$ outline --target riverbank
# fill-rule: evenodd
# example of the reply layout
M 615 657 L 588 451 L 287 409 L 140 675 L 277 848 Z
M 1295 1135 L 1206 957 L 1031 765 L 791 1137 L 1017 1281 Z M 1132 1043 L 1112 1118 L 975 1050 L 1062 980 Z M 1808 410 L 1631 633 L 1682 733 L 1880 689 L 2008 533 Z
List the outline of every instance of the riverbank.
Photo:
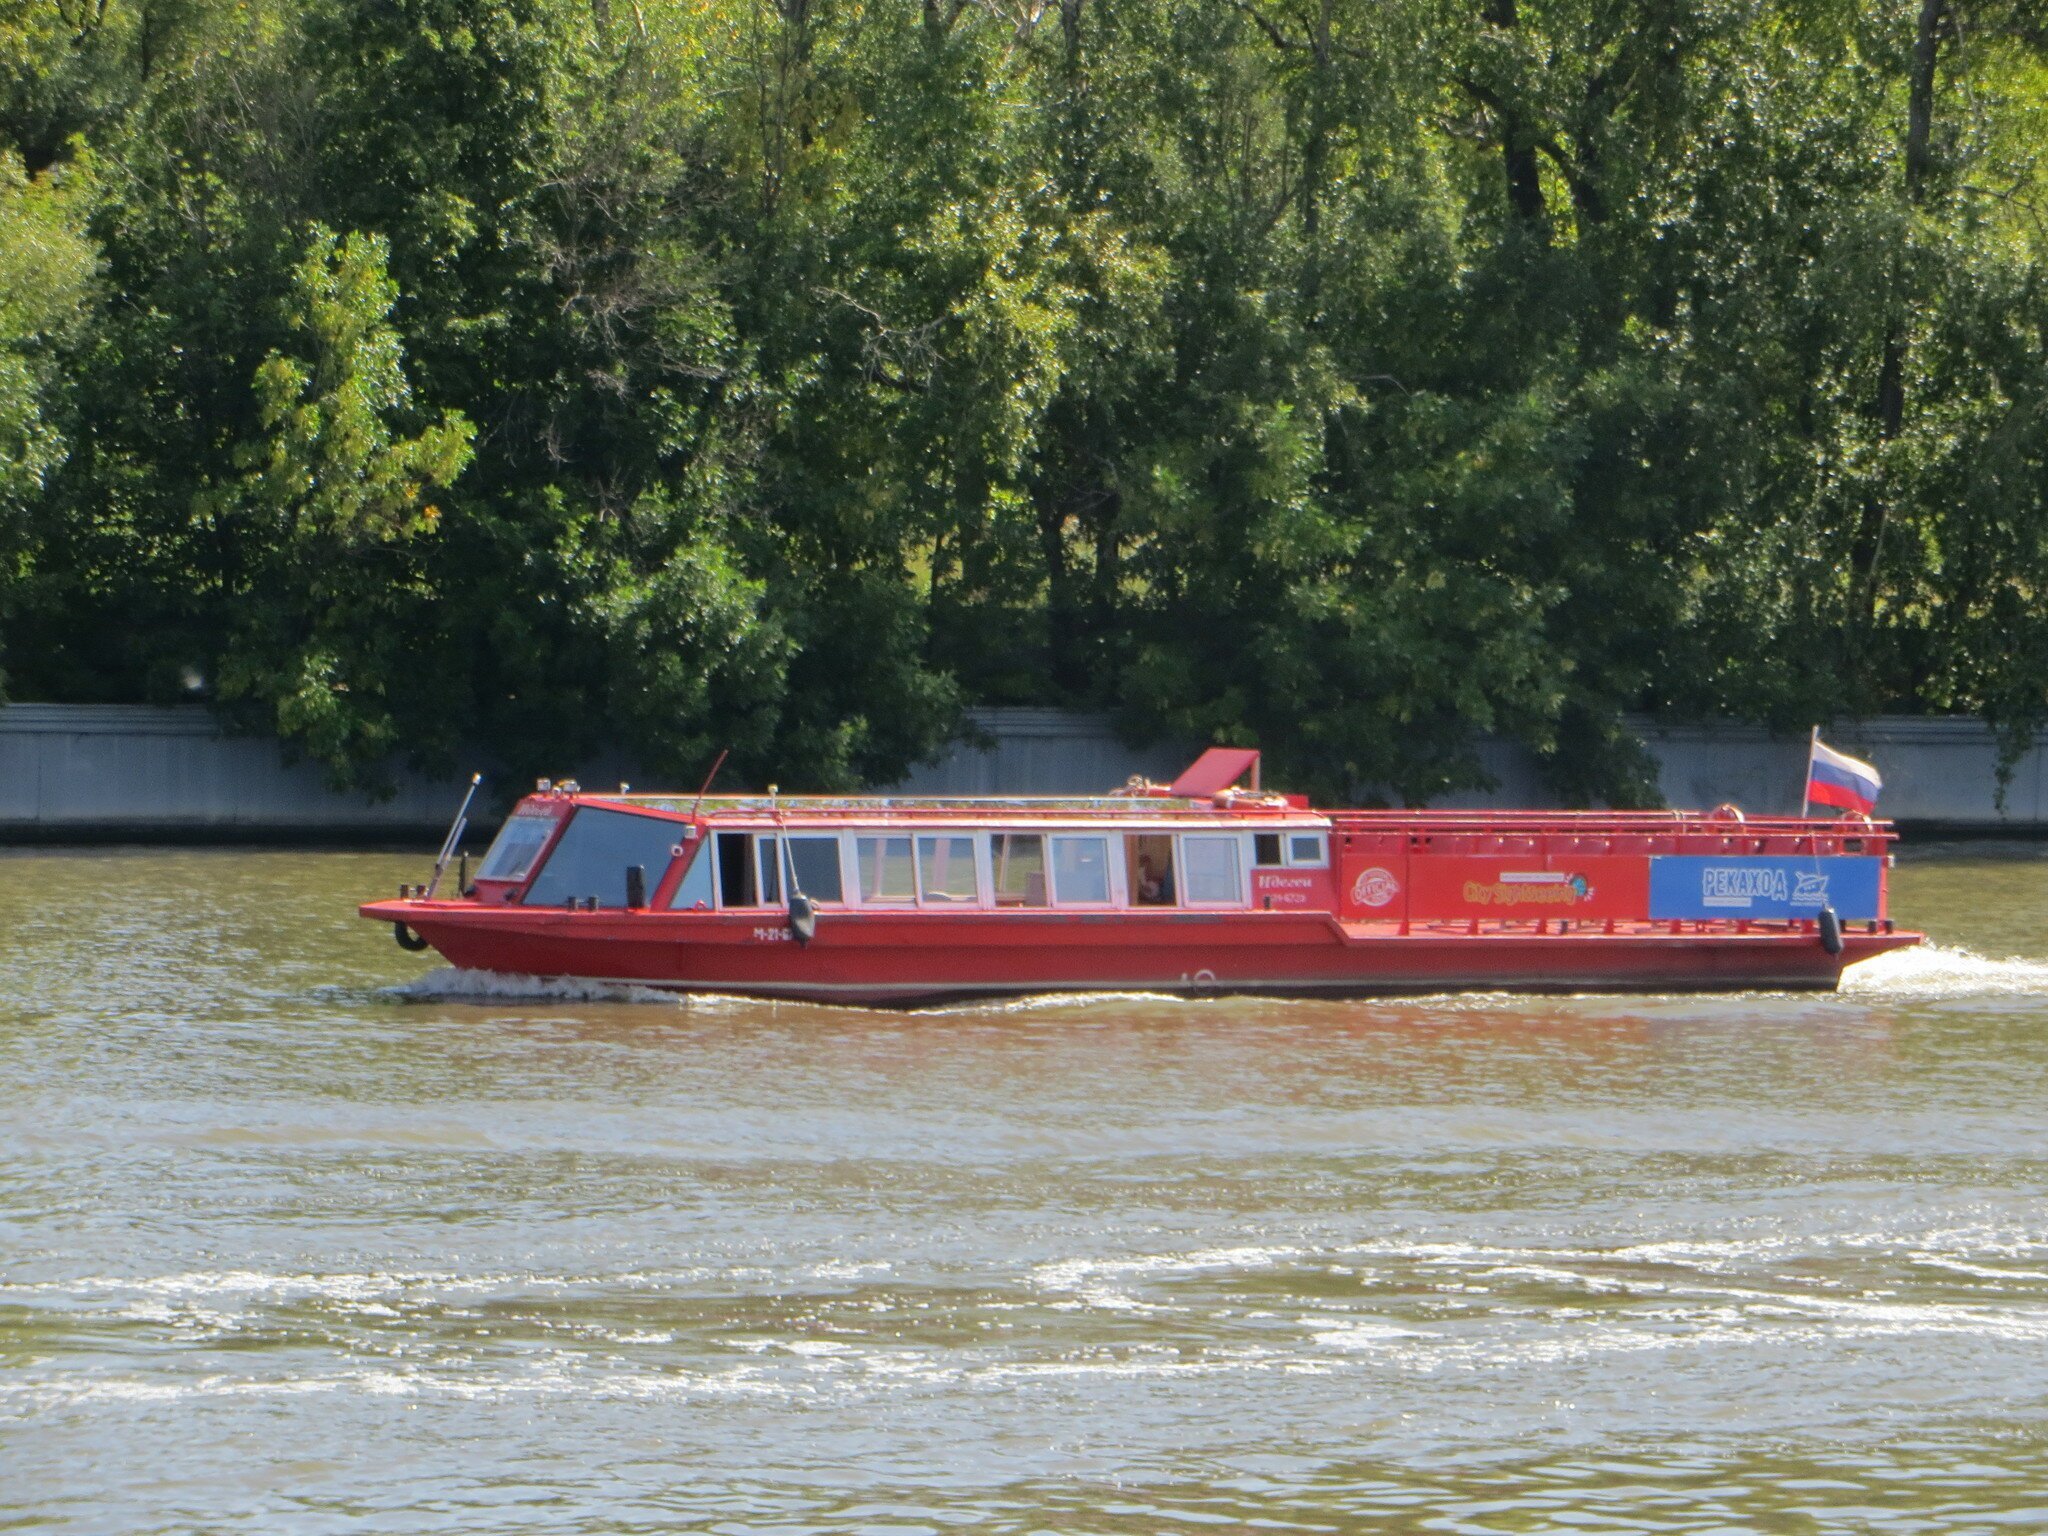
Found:
M 18 704 L 0 708 L 0 842 L 317 842 L 380 845 L 439 838 L 462 795 L 462 781 L 401 773 L 384 799 L 333 792 L 316 764 L 291 760 L 274 740 L 228 736 L 204 707 Z M 1914 834 L 2048 836 L 2048 735 L 2019 763 L 2001 807 L 1997 793 L 1997 743 L 1978 720 L 1893 717 L 1835 727 L 1828 739 L 1877 763 L 1886 776 L 1883 810 Z M 1176 745 L 1130 747 L 1103 716 L 1046 709 L 1004 708 L 972 712 L 975 737 L 893 786 L 909 793 L 988 794 L 1102 790 L 1135 774 L 1170 778 L 1192 753 Z M 1660 768 L 1660 786 L 1668 804 L 1687 808 L 1733 802 L 1756 814 L 1796 813 L 1807 741 L 1737 724 L 1668 725 L 1643 721 L 1638 730 Z M 1446 797 L 1439 806 L 1544 806 L 1554 804 L 1528 754 L 1506 743 L 1488 743 L 1482 757 L 1499 783 L 1493 791 Z M 488 801 L 473 823 L 478 835 L 490 830 Z

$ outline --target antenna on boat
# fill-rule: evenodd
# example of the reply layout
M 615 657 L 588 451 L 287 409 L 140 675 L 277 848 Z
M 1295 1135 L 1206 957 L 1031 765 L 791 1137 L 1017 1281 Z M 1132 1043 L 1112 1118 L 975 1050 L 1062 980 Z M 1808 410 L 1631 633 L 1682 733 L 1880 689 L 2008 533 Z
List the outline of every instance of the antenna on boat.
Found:
M 729 754 L 730 748 L 721 749 L 701 787 L 691 809 L 690 816 L 694 820 L 708 791 Z
M 438 854 L 431 879 L 425 891 L 425 899 L 432 899 L 448 863 L 466 827 L 467 814 L 483 775 L 479 772 L 473 774 L 466 794 Z

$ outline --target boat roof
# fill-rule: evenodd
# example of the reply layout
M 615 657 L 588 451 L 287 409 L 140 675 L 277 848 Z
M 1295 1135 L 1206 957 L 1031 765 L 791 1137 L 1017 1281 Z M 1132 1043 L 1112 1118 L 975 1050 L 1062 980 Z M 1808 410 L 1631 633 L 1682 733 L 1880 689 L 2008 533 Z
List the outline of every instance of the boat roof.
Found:
M 1254 748 L 1209 748 L 1168 787 L 1135 777 L 1119 790 L 1105 794 L 1018 796 L 820 795 L 742 794 L 709 795 L 645 794 L 587 792 L 572 782 L 542 785 L 542 792 L 580 801 L 685 816 L 798 818 L 831 821 L 865 817 L 925 820 L 966 817 L 1160 821 L 1181 817 L 1254 816 L 1260 818 L 1309 817 L 1322 826 L 1328 819 L 1311 809 L 1305 797 L 1258 793 L 1259 752 Z M 1254 788 L 1247 793 L 1227 793 L 1249 774 Z
M 1211 747 L 1167 786 L 1136 777 L 1116 791 L 1090 795 L 896 795 L 890 794 L 782 795 L 771 786 L 768 793 L 687 794 L 586 791 L 572 781 L 540 784 L 537 799 L 648 811 L 671 816 L 748 820 L 757 818 L 810 827 L 973 820 L 1010 823 L 1278 824 L 1380 834 L 1496 836 L 1712 833 L 1726 836 L 1893 837 L 1893 825 L 1861 817 L 1855 825 L 1781 816 L 1746 817 L 1729 805 L 1710 812 L 1683 810 L 1587 811 L 1467 809 L 1431 810 L 1317 810 L 1302 796 L 1259 791 L 1260 751 L 1251 748 Z M 1249 776 L 1251 789 L 1236 789 Z
M 847 795 L 841 796 L 748 795 L 706 796 L 700 806 L 693 796 L 584 794 L 578 800 L 681 815 L 724 816 L 771 816 L 841 820 L 864 816 L 933 819 L 958 817 L 1067 818 L 1152 821 L 1191 817 L 1256 816 L 1262 819 L 1300 818 L 1325 819 L 1306 805 L 1278 796 L 1249 797 L 1221 807 L 1211 798 L 1162 795 L 1133 795 L 1016 797 Z

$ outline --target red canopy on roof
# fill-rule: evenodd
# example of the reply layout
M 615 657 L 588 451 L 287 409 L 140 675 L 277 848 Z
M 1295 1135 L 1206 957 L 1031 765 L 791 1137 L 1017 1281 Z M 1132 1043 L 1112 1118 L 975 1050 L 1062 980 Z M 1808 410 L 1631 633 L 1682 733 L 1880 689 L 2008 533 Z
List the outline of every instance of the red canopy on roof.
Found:
M 1249 772 L 1255 772 L 1261 755 L 1257 749 L 1213 747 L 1208 749 L 1174 781 L 1170 788 L 1170 794 L 1194 798 L 1207 798 L 1236 783 Z

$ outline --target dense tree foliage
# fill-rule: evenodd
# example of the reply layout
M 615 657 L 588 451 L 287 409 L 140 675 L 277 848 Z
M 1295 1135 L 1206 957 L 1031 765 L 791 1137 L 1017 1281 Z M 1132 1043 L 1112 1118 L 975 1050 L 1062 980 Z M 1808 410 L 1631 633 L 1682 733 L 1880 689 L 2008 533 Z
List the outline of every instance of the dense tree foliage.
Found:
M 1475 731 L 1530 744 L 1568 792 L 1627 801 L 1643 789 L 1623 712 L 1729 715 L 1785 724 L 1879 710 L 1981 712 L 2018 737 L 2048 716 L 2048 10 L 2025 0 L 637 0 L 16 0 L 0 18 L 0 656 L 14 697 L 209 700 L 360 781 L 487 742 L 519 770 L 563 764 L 608 744 L 677 779 L 729 744 L 752 775 L 831 786 L 893 774 L 949 737 L 965 702 L 1079 703 L 1117 709 L 1137 730 L 1263 745 L 1296 783 L 1423 797 L 1473 780 Z

